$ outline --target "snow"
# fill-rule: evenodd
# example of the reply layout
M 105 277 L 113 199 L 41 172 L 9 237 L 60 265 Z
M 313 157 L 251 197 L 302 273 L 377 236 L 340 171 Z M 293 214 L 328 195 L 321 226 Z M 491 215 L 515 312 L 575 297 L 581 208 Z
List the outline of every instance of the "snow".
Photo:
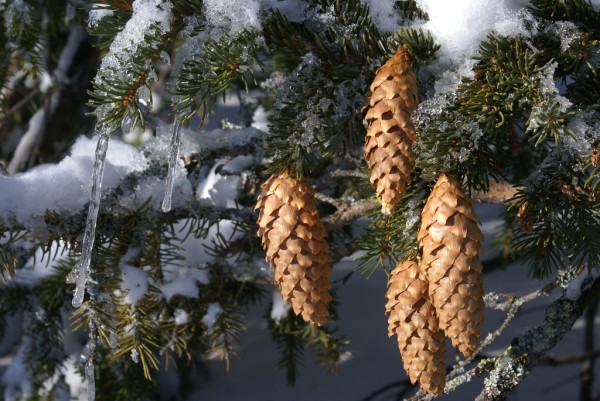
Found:
M 529 18 L 524 8 L 529 3 L 524 0 L 459 0 L 450 2 L 439 0 L 417 0 L 417 4 L 428 14 L 430 21 L 414 24 L 430 31 L 437 43 L 441 45 L 439 53 L 439 60 L 443 60 L 444 64 L 449 61 L 453 65 L 460 64 L 475 53 L 480 41 L 486 37 L 491 31 L 504 35 L 518 35 L 524 33 L 523 20 Z
M 101 65 L 95 80 L 98 85 L 105 79 L 112 74 L 117 74 L 120 78 L 125 78 L 128 71 L 126 67 L 129 62 L 131 55 L 135 54 L 139 46 L 149 44 L 145 37 L 153 29 L 157 29 L 159 34 L 164 34 L 170 30 L 171 22 L 173 16 L 171 10 L 173 5 L 167 0 L 136 0 L 132 5 L 133 10 L 132 15 L 121 32 L 117 34 L 110 47 L 107 55 L 103 57 Z
M 85 384 L 77 370 L 76 362 L 76 358 L 70 357 L 65 364 L 66 368 L 65 372 L 65 381 L 68 386 L 70 390 L 71 399 L 73 400 L 82 401 L 86 399 L 87 392 L 86 391 Z
M 83 136 L 77 139 L 69 155 L 56 165 L 43 164 L 36 167 L 24 173 L 7 176 L 0 176 L 0 219 L 7 219 L 14 218 L 30 229 L 42 223 L 46 208 L 69 214 L 78 212 L 90 200 L 91 184 L 90 180 L 94 159 L 94 154 L 97 138 L 90 139 Z M 114 140 L 111 144 L 107 157 L 103 183 L 104 189 L 113 188 L 119 184 L 120 178 L 134 171 L 138 171 L 147 167 L 147 161 L 135 148 L 122 142 Z
M 148 289 L 148 275 L 140 268 L 122 263 L 120 265 L 122 282 L 121 285 L 122 290 L 126 293 L 125 300 L 126 303 L 135 304 L 144 297 Z
M 395 9 L 395 4 L 396 0 L 368 0 L 367 3 L 369 6 L 370 13 L 373 21 L 380 31 L 386 33 L 392 33 L 399 28 L 401 17 L 397 9 Z
M 40 165 L 26 172 L 8 176 L 0 176 L 0 220 L 9 221 L 14 219 L 32 230 L 45 230 L 44 217 L 47 209 L 69 216 L 82 211 L 84 205 L 90 201 L 92 168 L 98 137 L 88 138 L 83 136 L 78 138 L 72 147 L 69 155 L 57 164 Z M 162 124 L 157 127 L 157 137 L 147 142 L 140 151 L 134 147 L 115 138 L 111 138 L 102 182 L 103 194 L 118 186 L 123 178 L 134 172 L 141 172 L 149 168 L 149 160 L 166 163 L 170 152 L 170 132 L 172 125 Z M 207 151 L 221 147 L 240 146 L 262 137 L 264 132 L 253 127 L 248 128 L 195 132 L 189 129 L 182 129 L 180 160 L 203 149 Z M 164 191 L 164 178 L 156 175 L 143 175 L 135 188 L 129 188 L 119 200 L 119 207 L 128 210 L 136 209 L 151 197 L 150 207 L 159 211 Z M 236 196 L 242 178 L 234 175 L 220 175 L 213 170 L 209 184 L 203 184 L 197 196 L 211 203 L 233 207 L 232 199 Z M 181 207 L 193 200 L 194 194 L 184 166 L 181 161 L 176 168 L 174 176 L 173 208 Z M 250 164 L 253 157 L 243 156 L 230 161 L 225 171 L 238 172 Z
M 256 0 L 204 0 L 204 14 L 209 24 L 213 26 L 226 28 L 229 34 L 234 34 L 244 29 L 248 29 L 252 28 L 258 30 L 261 28 L 259 16 L 260 6 L 260 1 Z
M 175 324 L 178 325 L 183 325 L 188 323 L 189 321 L 189 315 L 185 310 L 181 309 L 176 309 L 174 312 Z
M 164 275 L 164 284 L 158 286 L 160 289 L 167 302 L 174 296 L 178 295 L 191 298 L 198 298 L 199 292 L 198 283 L 203 284 L 207 284 L 209 279 L 208 271 L 204 268 L 200 267 L 179 267 L 174 269 L 172 266 L 168 266 L 163 269 Z
M 581 292 L 599 276 L 600 274 L 597 270 L 592 271 L 588 270 L 585 270 L 573 279 L 571 281 L 567 287 L 565 291 L 565 295 L 568 299 L 572 300 L 576 300 L 581 296 Z
M 88 25 L 91 29 L 97 26 L 101 19 L 105 18 L 105 17 L 113 15 L 114 11 L 109 5 L 103 4 L 95 4 L 94 8 L 89 12 Z
M 204 204 L 208 206 L 212 206 L 224 208 L 233 208 L 237 205 L 235 201 L 239 193 L 239 186 L 241 178 L 237 176 L 225 175 L 221 175 L 215 171 L 223 167 L 224 163 L 221 160 L 216 162 L 206 177 L 198 185 L 196 197 Z
M 291 307 L 291 305 L 283 300 L 281 292 L 277 289 L 274 289 L 272 297 L 272 306 L 271 310 L 270 317 L 273 320 L 278 324 L 282 318 L 286 317 Z
M 217 303 L 209 303 L 207 311 L 202 320 L 207 327 L 209 332 L 212 331 L 212 328 L 223 311 L 222 307 Z

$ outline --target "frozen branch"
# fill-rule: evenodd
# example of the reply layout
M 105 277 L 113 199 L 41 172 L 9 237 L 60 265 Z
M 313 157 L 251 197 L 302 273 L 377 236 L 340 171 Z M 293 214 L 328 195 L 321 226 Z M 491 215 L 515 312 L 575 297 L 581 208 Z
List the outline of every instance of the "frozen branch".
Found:
M 551 304 L 547 309 L 544 321 L 539 325 L 513 340 L 511 346 L 501 355 L 495 358 L 488 376 L 485 380 L 483 390 L 475 400 L 482 401 L 505 400 L 518 384 L 527 376 L 531 369 L 542 362 L 545 356 L 571 329 L 576 320 L 580 317 L 586 308 L 600 296 L 600 280 L 594 276 L 581 280 L 575 279 L 562 297 Z

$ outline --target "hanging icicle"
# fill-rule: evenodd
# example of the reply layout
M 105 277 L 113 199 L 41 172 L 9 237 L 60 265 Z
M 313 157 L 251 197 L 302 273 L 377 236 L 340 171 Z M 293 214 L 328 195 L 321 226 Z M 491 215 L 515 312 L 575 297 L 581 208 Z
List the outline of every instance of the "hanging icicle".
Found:
M 98 141 L 95 156 L 95 161 L 92 174 L 92 186 L 90 202 L 86 222 L 86 226 L 83 239 L 82 254 L 80 262 L 73 271 L 73 275 L 77 275 L 75 293 L 71 304 L 76 308 L 80 307 L 83 301 L 85 292 L 85 288 L 88 276 L 93 246 L 94 242 L 97 219 L 100 203 L 102 178 L 104 170 L 107 150 L 110 136 L 107 132 L 102 132 Z
M 181 122 L 177 119 L 174 124 L 171 141 L 168 171 L 165 194 L 162 204 L 162 208 L 163 212 L 169 212 L 171 209 L 175 170 L 177 166 L 181 136 Z
M 85 369 L 84 367 L 86 385 L 87 389 L 87 401 L 95 401 L 95 371 L 96 337 L 96 328 L 93 322 L 90 320 L 89 327 L 89 337 L 85 352 L 82 356 L 85 360 Z

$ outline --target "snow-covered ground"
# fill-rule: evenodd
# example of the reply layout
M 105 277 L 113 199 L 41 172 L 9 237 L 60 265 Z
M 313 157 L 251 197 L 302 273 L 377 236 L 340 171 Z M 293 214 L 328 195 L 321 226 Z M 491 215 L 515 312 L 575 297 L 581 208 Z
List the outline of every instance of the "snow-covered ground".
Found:
M 339 300 L 340 332 L 350 340 L 349 350 L 353 355 L 339 367 L 339 371 L 327 375 L 306 350 L 305 365 L 299 368 L 296 387 L 287 387 L 285 372 L 276 368 L 279 356 L 262 316 L 269 300 L 251 311 L 247 318 L 248 331 L 241 337 L 239 359 L 233 359 L 229 373 L 221 361 L 209 361 L 210 377 L 188 400 L 219 401 L 305 401 L 350 401 L 369 400 L 376 401 L 393 400 L 406 379 L 395 338 L 387 338 L 387 321 L 384 312 L 386 284 L 385 275 L 381 273 L 369 278 L 356 274 L 345 284 L 338 287 Z M 579 399 L 579 364 L 571 364 L 556 367 L 542 366 L 535 369 L 514 392 L 511 400 L 532 400 L 557 401 Z M 484 284 L 486 291 L 508 292 L 519 295 L 534 291 L 546 283 L 528 278 L 528 268 L 512 264 L 506 270 L 495 269 L 486 273 Z M 513 338 L 543 321 L 546 306 L 560 295 L 560 289 L 551 294 L 527 304 L 505 332 L 485 353 L 492 354 L 505 349 Z M 573 329 L 552 351 L 552 355 L 582 353 L 583 323 L 580 319 Z M 477 211 L 483 222 L 483 229 L 488 245 L 493 236 L 493 230 L 501 223 L 498 217 L 502 211 L 501 206 L 477 205 Z M 472 400 L 482 388 L 483 378 L 477 378 L 455 391 L 441 398 L 447 400 Z M 504 313 L 487 309 L 484 333 L 495 330 L 504 318 Z M 335 265 L 333 280 L 344 276 L 356 266 L 356 262 L 345 260 Z M 595 392 L 600 391 L 600 378 L 596 377 Z M 406 398 L 415 392 L 414 388 L 406 393 Z M 449 352 L 448 357 L 451 361 L 455 354 Z

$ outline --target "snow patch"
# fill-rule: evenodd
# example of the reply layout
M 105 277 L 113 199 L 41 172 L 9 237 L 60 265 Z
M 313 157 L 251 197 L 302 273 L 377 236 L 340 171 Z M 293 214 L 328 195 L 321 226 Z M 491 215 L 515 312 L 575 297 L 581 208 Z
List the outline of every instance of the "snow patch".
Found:
M 114 10 L 109 7 L 109 5 L 103 4 L 95 4 L 94 9 L 90 10 L 88 20 L 88 27 L 95 28 L 99 24 L 100 20 L 106 17 L 110 16 L 114 14 Z
M 207 311 L 202 320 L 207 327 L 209 332 L 211 331 L 218 318 L 222 314 L 223 310 L 218 303 L 209 303 Z
M 227 29 L 229 34 L 234 34 L 245 29 L 251 28 L 256 29 L 261 29 L 259 14 L 260 8 L 260 1 L 256 0 L 204 0 L 204 14 L 209 25 Z
M 280 291 L 276 289 L 273 292 L 272 303 L 272 307 L 270 315 L 270 318 L 277 324 L 284 318 L 286 317 L 291 307 L 290 304 L 283 300 L 282 295 Z
M 449 2 L 445 2 L 437 0 L 417 0 L 417 4 L 429 15 L 429 21 L 422 23 L 421 27 L 431 32 L 436 42 L 440 44 L 439 60 L 443 62 L 449 61 L 453 64 L 459 64 L 474 54 L 481 40 L 492 31 L 504 35 L 521 35 L 524 31 L 523 20 L 528 18 L 525 8 L 528 2 L 524 0 L 460 0 Z
M 570 300 L 575 301 L 580 297 L 583 290 L 587 289 L 588 286 L 600 276 L 600 272 L 596 270 L 591 271 L 587 269 L 587 272 L 583 272 L 574 278 L 569 284 L 565 291 L 565 297 Z
M 181 309 L 176 309 L 174 312 L 174 317 L 176 326 L 177 325 L 183 325 L 188 323 L 189 321 L 189 315 L 185 310 Z
M 396 0 L 368 0 L 369 10 L 374 23 L 381 32 L 388 33 L 392 33 L 400 27 L 401 17 L 398 11 L 395 7 Z
M 148 289 L 148 275 L 141 268 L 128 265 L 124 263 L 120 263 L 121 275 L 122 280 L 121 289 L 126 293 L 125 302 L 131 304 L 135 304 L 144 297 Z
M 223 175 L 216 172 L 223 167 L 223 160 L 219 160 L 212 168 L 205 179 L 198 185 L 196 197 L 206 205 L 225 208 L 236 208 L 236 203 L 235 201 L 239 194 L 239 189 L 241 178 L 237 176 Z
M 69 214 L 77 212 L 90 200 L 91 186 L 90 178 L 94 160 L 97 138 L 87 138 L 82 136 L 76 141 L 71 150 L 71 154 L 55 165 L 47 164 L 40 165 L 24 173 L 7 176 L 0 176 L 0 219 L 14 218 L 29 228 L 33 228 L 43 223 L 45 213 L 47 209 Z M 106 189 L 114 188 L 119 184 L 121 178 L 134 171 L 140 171 L 147 167 L 147 160 L 134 147 L 117 140 L 112 139 L 107 157 L 102 186 Z

